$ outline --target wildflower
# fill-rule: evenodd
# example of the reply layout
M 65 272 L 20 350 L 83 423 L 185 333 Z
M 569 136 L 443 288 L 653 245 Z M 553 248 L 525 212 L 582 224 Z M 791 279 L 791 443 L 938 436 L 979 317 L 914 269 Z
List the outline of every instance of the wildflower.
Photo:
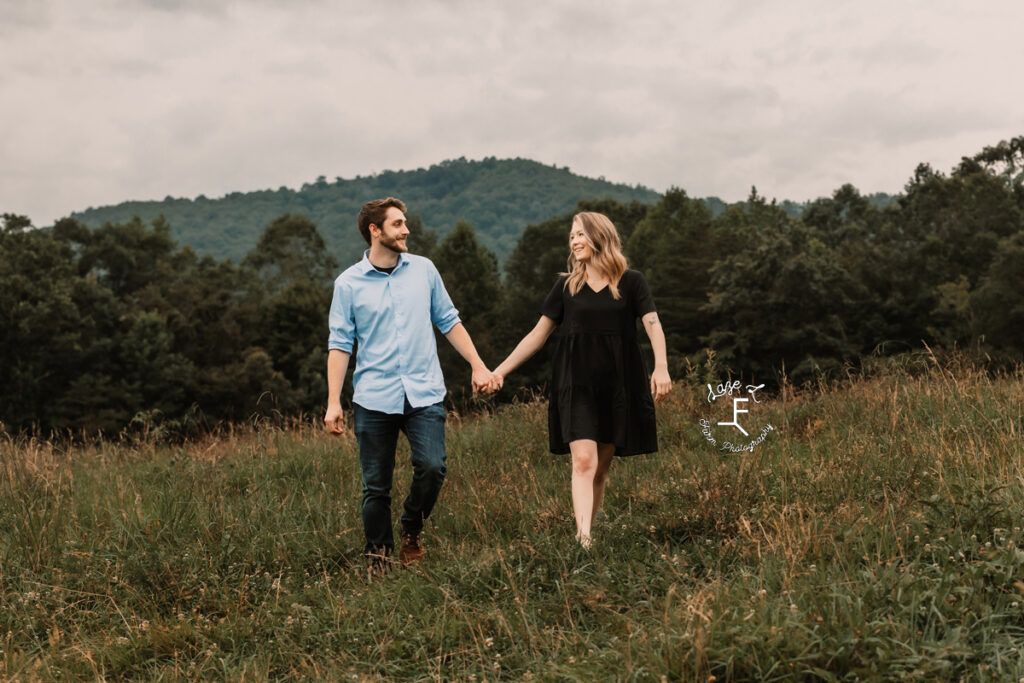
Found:
M 576 660 L 574 656 L 570 656 L 568 662 L 571 664 L 575 664 L 576 662 Z
M 486 647 L 489 648 L 493 646 L 494 642 L 494 641 L 493 637 L 487 637 L 484 642 Z
M 790 611 L 792 612 L 796 612 L 798 609 L 797 605 L 791 603 L 789 606 Z

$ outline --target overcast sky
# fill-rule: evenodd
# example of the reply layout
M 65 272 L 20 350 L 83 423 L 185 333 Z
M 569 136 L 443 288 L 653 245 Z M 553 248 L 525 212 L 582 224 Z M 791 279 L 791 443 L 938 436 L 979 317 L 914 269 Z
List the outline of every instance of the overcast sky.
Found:
M 847 181 L 865 192 L 899 192 L 920 161 L 946 172 L 963 156 L 1024 132 L 1024 97 L 1020 90 L 1024 4 L 1019 0 L 822 2 L 818 0 L 688 2 L 684 0 L 406 1 L 383 2 L 168 0 L 0 0 L 0 212 L 24 213 L 41 226 L 73 211 L 133 199 L 185 197 L 301 185 L 325 174 L 329 179 L 428 166 L 448 158 L 523 157 L 661 191 L 676 185 L 693 195 L 742 200 L 754 184 L 764 196 L 800 201 L 828 194 Z

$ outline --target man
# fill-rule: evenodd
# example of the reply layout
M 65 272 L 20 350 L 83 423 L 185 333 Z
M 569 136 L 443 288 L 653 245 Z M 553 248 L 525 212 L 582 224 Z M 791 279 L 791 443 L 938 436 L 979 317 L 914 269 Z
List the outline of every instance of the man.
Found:
M 403 201 L 390 197 L 365 203 L 357 217 L 360 232 L 369 245 L 361 261 L 344 271 L 336 280 L 329 318 L 328 403 L 325 419 L 327 429 L 336 435 L 343 432 L 341 392 L 354 342 L 358 342 L 353 401 L 353 426 L 358 443 L 363 486 L 362 515 L 371 575 L 387 572 L 394 545 L 391 515 L 391 492 L 398 432 L 404 432 L 410 444 L 414 475 L 401 518 L 400 564 L 407 565 L 422 558 L 421 531 L 437 499 L 446 474 L 444 432 L 446 415 L 442 402 L 446 392 L 433 333 L 435 324 L 457 351 L 471 364 L 474 392 L 488 384 L 493 377 L 480 358 L 431 260 L 406 253 L 408 232 Z

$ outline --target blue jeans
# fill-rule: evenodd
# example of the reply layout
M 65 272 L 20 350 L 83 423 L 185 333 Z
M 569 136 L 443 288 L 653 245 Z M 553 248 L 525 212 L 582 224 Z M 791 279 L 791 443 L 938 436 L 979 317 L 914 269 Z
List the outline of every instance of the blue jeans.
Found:
M 406 399 L 403 414 L 390 414 L 367 409 L 357 404 L 353 404 L 354 430 L 358 443 L 363 486 L 362 513 L 366 541 L 365 554 L 390 554 L 394 546 L 391 512 L 391 493 L 398 433 L 404 432 L 410 444 L 413 475 L 410 491 L 405 500 L 401 520 L 403 531 L 418 534 L 433 508 L 446 475 L 445 425 L 446 415 L 442 403 L 414 409 Z

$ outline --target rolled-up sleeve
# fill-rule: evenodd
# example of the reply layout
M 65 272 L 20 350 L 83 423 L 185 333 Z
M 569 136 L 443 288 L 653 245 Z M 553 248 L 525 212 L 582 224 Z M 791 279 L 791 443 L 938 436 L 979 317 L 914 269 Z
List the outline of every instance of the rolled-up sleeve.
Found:
M 355 337 L 354 303 L 351 290 L 342 282 L 335 282 L 329 317 L 329 330 L 328 349 L 336 349 L 351 354 Z
M 431 322 L 439 329 L 442 334 L 447 334 L 460 320 L 458 312 L 445 288 L 439 273 L 434 266 L 430 263 L 431 303 Z

